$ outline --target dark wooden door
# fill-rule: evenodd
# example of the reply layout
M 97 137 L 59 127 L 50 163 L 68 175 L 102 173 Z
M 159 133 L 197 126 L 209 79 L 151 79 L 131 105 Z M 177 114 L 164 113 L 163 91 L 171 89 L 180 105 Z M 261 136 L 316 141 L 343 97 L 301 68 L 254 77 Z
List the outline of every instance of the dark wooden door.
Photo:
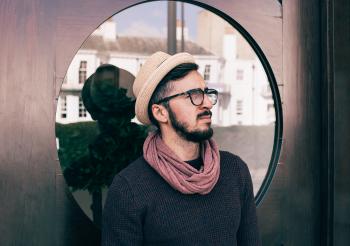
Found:
M 349 41 L 349 30 L 343 28 L 350 22 L 348 17 L 343 24 L 333 18 L 334 1 L 291 1 L 261 0 L 205 0 L 201 1 L 188 1 L 211 9 L 225 18 L 237 21 L 255 41 L 266 58 L 275 77 L 283 103 L 283 144 L 275 175 L 267 192 L 258 206 L 259 221 L 264 245 L 332 245 L 334 228 L 339 232 L 338 246 L 349 238 L 349 223 L 342 219 L 343 212 L 336 213 L 336 227 L 333 226 L 333 198 L 334 159 L 339 164 L 335 170 L 337 180 L 336 207 L 343 208 L 341 198 L 350 196 L 344 188 L 347 180 L 341 170 L 347 170 L 345 160 L 350 153 L 344 148 L 349 142 L 349 117 L 338 117 L 347 112 L 341 107 L 342 103 L 349 103 L 349 87 L 349 83 L 345 83 L 350 71 L 344 62 L 349 58 L 336 48 Z M 99 245 L 99 232 L 83 213 L 70 194 L 63 178 L 58 160 L 55 142 L 55 110 L 60 87 L 70 62 L 82 43 L 98 25 L 117 12 L 142 1 L 136 0 L 56 0 L 29 1 L 6 0 L 0 2 L 0 170 L 1 211 L 0 245 Z M 340 15 L 350 12 L 349 4 L 344 1 L 343 6 L 335 5 L 336 13 Z M 337 31 L 344 32 L 344 36 L 333 32 L 333 20 Z M 334 52 L 336 64 L 332 62 Z M 335 65 L 336 74 L 332 69 Z M 326 22 L 321 14 L 326 16 Z M 343 147 L 335 148 L 337 144 Z

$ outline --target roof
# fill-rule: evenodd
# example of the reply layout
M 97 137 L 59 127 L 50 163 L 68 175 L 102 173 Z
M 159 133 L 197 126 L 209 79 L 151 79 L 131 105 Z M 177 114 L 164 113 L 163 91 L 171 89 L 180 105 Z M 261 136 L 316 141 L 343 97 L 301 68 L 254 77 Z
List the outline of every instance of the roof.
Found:
M 131 53 L 149 55 L 159 51 L 167 52 L 167 38 L 147 37 L 143 37 L 121 36 L 117 37 L 115 41 L 108 41 L 104 40 L 102 36 L 91 35 L 84 43 L 80 49 L 90 49 L 105 52 L 107 51 L 112 52 Z M 214 55 L 197 44 L 191 41 L 185 41 L 185 52 L 191 53 L 193 55 Z M 180 50 L 181 48 L 181 41 L 177 40 L 177 49 Z

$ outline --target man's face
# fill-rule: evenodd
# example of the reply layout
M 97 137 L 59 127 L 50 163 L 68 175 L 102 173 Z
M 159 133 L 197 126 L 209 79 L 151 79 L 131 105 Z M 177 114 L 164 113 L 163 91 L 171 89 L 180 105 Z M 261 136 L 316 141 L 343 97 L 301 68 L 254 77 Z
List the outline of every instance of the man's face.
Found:
M 174 98 L 169 101 L 169 118 L 172 126 L 179 136 L 189 141 L 198 142 L 211 138 L 213 134 L 213 131 L 211 127 L 211 112 L 212 104 L 206 95 L 204 97 L 203 103 L 198 106 L 193 105 L 189 97 L 185 95 Z M 179 93 L 198 88 L 204 89 L 206 87 L 205 82 L 200 74 L 196 71 L 191 71 L 188 75 L 181 79 L 172 82 L 173 84 L 173 89 L 169 96 Z

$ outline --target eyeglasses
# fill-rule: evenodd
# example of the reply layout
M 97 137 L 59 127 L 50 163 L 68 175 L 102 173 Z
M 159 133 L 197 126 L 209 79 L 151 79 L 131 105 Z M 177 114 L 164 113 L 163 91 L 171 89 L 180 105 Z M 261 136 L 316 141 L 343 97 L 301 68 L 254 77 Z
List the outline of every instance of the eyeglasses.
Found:
M 199 88 L 195 88 L 197 89 L 192 89 L 185 92 L 166 97 L 155 103 L 158 104 L 159 104 L 170 100 L 176 97 L 184 95 L 188 95 L 189 98 L 190 96 L 191 103 L 196 106 L 198 106 L 202 104 L 204 100 L 204 94 L 207 95 L 212 105 L 214 105 L 217 103 L 218 95 L 218 91 L 214 89 L 210 89 L 206 88 L 203 90 Z

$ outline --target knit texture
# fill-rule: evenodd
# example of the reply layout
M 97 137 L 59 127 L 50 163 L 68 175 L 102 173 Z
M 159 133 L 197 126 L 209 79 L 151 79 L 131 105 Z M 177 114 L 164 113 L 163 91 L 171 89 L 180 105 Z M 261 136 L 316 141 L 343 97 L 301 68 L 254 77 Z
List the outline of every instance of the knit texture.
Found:
M 219 180 L 210 193 L 205 195 L 195 194 L 183 194 L 173 188 L 153 169 L 146 162 L 142 156 L 118 174 L 110 186 L 103 214 L 102 239 L 102 246 L 123 245 L 165 245 L 169 246 L 188 245 L 217 245 L 260 246 L 261 242 L 258 231 L 255 205 L 251 178 L 247 166 L 239 157 L 227 152 L 220 151 L 221 169 Z

